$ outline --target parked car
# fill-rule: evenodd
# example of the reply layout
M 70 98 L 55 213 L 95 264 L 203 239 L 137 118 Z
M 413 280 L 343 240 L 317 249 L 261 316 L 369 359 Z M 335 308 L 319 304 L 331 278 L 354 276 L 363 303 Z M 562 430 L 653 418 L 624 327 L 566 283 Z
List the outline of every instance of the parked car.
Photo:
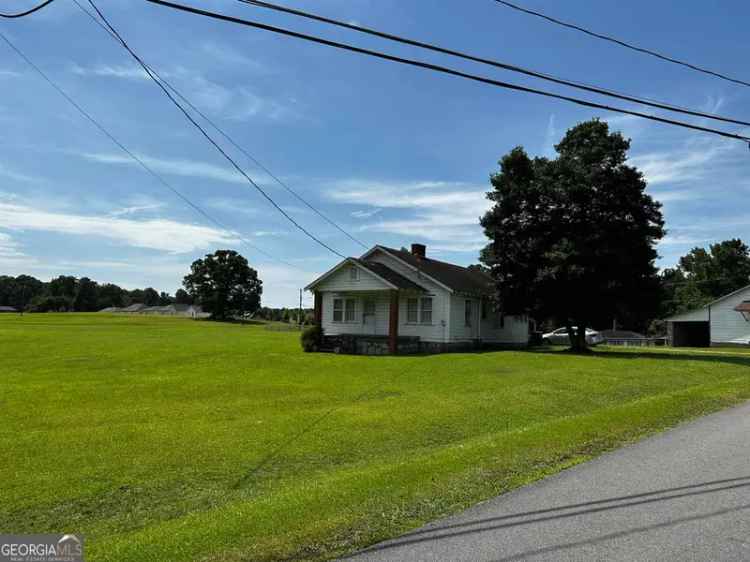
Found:
M 542 340 L 544 344 L 563 345 L 570 345 L 570 339 L 566 328 L 564 327 L 542 335 Z M 605 341 L 604 337 L 598 332 L 590 328 L 586 328 L 585 333 L 587 344 L 592 346 L 597 345 Z

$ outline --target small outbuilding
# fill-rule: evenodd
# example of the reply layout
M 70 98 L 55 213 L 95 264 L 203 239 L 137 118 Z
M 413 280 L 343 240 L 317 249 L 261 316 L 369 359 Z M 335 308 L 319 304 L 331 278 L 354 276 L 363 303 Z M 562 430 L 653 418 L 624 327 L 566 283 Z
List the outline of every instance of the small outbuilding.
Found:
M 750 345 L 750 285 L 724 296 L 702 307 L 667 318 L 667 337 L 669 345 L 677 347 L 703 347 L 727 345 Z

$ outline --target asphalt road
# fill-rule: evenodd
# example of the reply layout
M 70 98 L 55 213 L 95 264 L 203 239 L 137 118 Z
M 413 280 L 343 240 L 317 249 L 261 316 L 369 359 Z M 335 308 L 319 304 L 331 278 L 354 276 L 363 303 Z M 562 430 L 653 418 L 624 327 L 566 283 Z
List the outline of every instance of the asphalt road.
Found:
M 379 544 L 346 559 L 361 561 L 506 561 L 515 560 L 592 561 L 596 560 L 647 561 L 750 561 L 750 404 L 708 416 L 603 456 L 531 485 L 482 503 L 456 516 L 435 522 L 391 541 Z

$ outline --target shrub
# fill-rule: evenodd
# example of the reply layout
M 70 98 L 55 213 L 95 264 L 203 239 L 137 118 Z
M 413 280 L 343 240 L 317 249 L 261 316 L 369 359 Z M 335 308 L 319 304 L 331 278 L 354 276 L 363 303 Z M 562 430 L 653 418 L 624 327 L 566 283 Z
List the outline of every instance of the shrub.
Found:
M 308 352 L 317 351 L 321 342 L 323 334 L 322 328 L 316 325 L 306 328 L 301 334 L 301 344 L 303 351 Z

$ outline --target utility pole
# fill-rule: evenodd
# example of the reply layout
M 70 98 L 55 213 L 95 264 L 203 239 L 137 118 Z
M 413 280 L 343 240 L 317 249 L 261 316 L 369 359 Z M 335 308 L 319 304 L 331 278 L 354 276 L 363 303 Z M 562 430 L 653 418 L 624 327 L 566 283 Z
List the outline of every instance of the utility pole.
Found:
M 302 330 L 303 324 L 303 290 L 301 287 L 299 290 L 299 313 L 298 318 L 300 332 Z

